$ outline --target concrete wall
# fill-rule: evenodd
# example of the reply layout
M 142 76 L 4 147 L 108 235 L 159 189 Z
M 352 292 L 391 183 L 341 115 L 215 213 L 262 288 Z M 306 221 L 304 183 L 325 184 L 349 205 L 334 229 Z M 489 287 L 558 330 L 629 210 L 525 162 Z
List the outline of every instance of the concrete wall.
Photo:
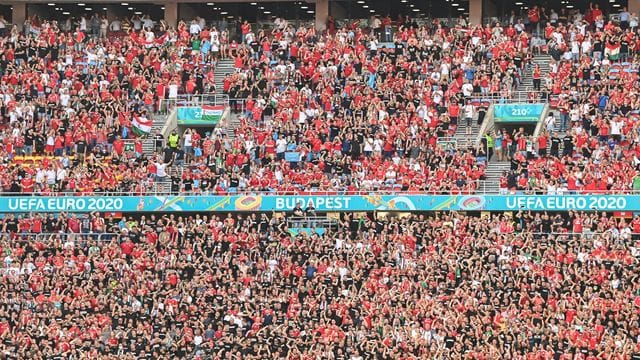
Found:
M 316 0 L 315 15 L 315 21 L 316 29 L 321 31 L 326 29 L 326 21 L 329 15 L 329 0 Z
M 482 20 L 483 12 L 482 8 L 483 4 L 483 0 L 469 0 L 469 20 L 471 24 L 482 24 Z
M 24 28 L 23 27 L 24 22 L 27 17 L 27 7 L 26 3 L 13 3 L 11 4 L 12 8 L 12 17 L 11 19 L 13 24 L 18 25 L 19 30 L 20 29 Z

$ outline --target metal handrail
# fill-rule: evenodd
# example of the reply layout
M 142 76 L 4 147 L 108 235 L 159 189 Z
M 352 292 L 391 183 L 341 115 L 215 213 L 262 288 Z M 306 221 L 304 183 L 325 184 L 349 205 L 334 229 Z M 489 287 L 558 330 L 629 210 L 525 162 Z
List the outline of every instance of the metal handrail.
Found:
M 115 240 L 120 243 L 122 235 L 119 233 L 107 233 L 103 232 L 99 233 L 83 233 L 85 232 L 77 233 L 66 232 L 50 233 L 38 233 L 24 232 L 10 233 L 2 232 L 0 235 L 0 241 L 5 241 L 9 240 L 13 242 L 30 241 L 43 242 L 45 243 L 54 240 L 59 240 L 63 242 L 73 241 L 75 243 L 85 243 L 89 241 L 108 242 Z
M 477 184 L 471 192 L 464 188 L 454 191 L 441 189 L 408 191 L 388 189 L 348 190 L 337 189 L 333 190 L 308 190 L 304 189 L 288 190 L 243 190 L 239 189 L 220 191 L 203 191 L 199 190 L 189 191 L 173 191 L 165 189 L 170 183 L 166 181 L 156 181 L 149 187 L 139 194 L 129 191 L 79 192 L 59 192 L 48 194 L 40 192 L 21 193 L 9 192 L 0 192 L 0 196 L 31 197 L 49 197 L 112 196 L 127 197 L 150 196 L 236 196 L 249 195 L 272 196 L 345 196 L 390 195 L 394 196 L 409 195 L 467 195 L 471 194 L 480 195 L 515 195 L 538 196 L 546 195 L 557 196 L 584 195 L 640 195 L 640 190 L 629 189 L 623 190 L 567 190 L 560 194 L 547 194 L 541 190 L 513 190 L 501 191 L 495 187 L 495 184 L 487 185 L 487 180 L 466 180 L 467 184 Z
M 89 196 L 114 196 L 127 197 L 150 196 L 169 196 L 173 195 L 212 196 L 257 195 L 266 196 L 329 196 L 344 195 L 348 196 L 363 195 L 453 195 L 450 190 L 412 191 L 399 191 L 380 189 L 350 191 L 344 190 L 311 190 L 307 191 L 302 189 L 290 191 L 278 190 L 257 190 L 215 191 L 161 191 L 150 191 L 137 195 L 129 191 L 113 191 L 90 193 L 79 193 L 61 192 L 49 194 L 45 194 L 36 192 L 28 193 L 22 193 L 0 192 L 0 196 L 33 197 L 63 197 L 68 196 L 72 197 Z M 477 181 L 479 187 L 484 181 Z M 468 193 L 461 189 L 460 193 Z M 475 181 L 467 181 L 467 183 L 472 183 Z M 474 193 L 478 192 L 477 188 Z
M 151 147 L 155 149 L 156 147 L 156 142 L 157 140 L 150 137 L 147 137 L 139 139 L 142 143 L 143 147 Z M 121 139 L 124 143 L 124 147 L 125 151 L 133 151 L 134 149 L 134 145 L 137 139 Z M 164 147 L 165 143 L 165 139 L 162 139 L 162 147 Z
M 206 94 L 181 94 L 174 98 L 167 98 L 159 99 L 157 113 L 162 114 L 169 114 L 175 107 L 182 106 L 189 106 L 208 105 L 217 106 L 219 105 L 228 106 L 230 100 L 228 94 L 208 93 Z
M 640 233 L 628 232 L 623 232 L 616 228 L 616 232 L 609 230 L 602 232 L 583 231 L 582 233 L 568 232 L 564 233 L 560 232 L 544 233 L 537 232 L 529 233 L 516 233 L 525 236 L 531 235 L 534 239 L 538 240 L 542 239 L 551 240 L 551 239 L 561 241 L 570 241 L 572 237 L 581 241 L 608 236 L 613 240 L 623 240 L 639 237 Z
M 529 91 L 517 90 L 515 91 L 509 91 L 507 95 L 494 95 L 490 94 L 486 95 L 480 94 L 474 94 L 467 98 L 473 102 L 488 103 L 489 105 L 496 104 L 504 104 L 542 102 L 548 101 L 550 94 L 544 91 Z

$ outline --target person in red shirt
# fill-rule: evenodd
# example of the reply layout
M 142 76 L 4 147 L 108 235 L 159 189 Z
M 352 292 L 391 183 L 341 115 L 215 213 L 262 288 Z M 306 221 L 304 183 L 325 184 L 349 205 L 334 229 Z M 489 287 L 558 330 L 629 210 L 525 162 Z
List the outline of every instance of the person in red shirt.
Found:
M 583 231 L 583 220 L 581 215 L 577 214 L 576 214 L 573 220 L 572 225 L 572 232 L 577 234 L 581 234 Z
M 544 131 L 542 134 L 538 136 L 538 155 L 541 157 L 546 157 L 547 153 L 548 141 L 548 134 Z
M 130 257 L 134 250 L 135 246 L 135 245 L 128 236 L 125 241 L 120 244 L 121 249 L 123 254 L 127 256 L 128 257 Z
M 32 174 L 26 174 L 24 178 L 20 181 L 20 186 L 22 193 L 33 193 L 34 191 L 35 182 L 31 175 Z
M 118 135 L 112 144 L 114 152 L 119 156 L 121 156 L 124 152 L 124 142 L 119 135 Z

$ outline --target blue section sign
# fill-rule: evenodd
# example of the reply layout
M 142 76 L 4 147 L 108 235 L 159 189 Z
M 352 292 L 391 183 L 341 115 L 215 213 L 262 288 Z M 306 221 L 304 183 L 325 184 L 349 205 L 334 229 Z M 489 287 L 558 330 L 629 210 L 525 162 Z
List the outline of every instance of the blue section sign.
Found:
M 18 197 L 12 196 L 0 197 L 0 213 L 51 212 L 178 212 L 182 211 L 197 212 L 290 211 L 299 203 L 303 208 L 312 205 L 318 211 L 476 211 L 509 211 L 520 210 L 545 211 L 566 211 L 570 210 L 589 211 L 640 211 L 640 195 L 466 195 L 308 195 L 301 196 L 271 195 L 243 195 L 215 196 L 200 195 L 198 196 L 148 196 L 40 197 Z
M 528 104 L 524 103 L 522 104 L 498 104 L 494 105 L 494 118 L 496 122 L 510 122 L 514 123 L 525 122 L 538 122 L 544 109 L 544 104 Z
M 202 110 L 200 106 L 197 106 L 193 107 L 178 107 L 177 110 L 177 120 L 180 121 L 189 121 L 200 120 L 202 117 Z

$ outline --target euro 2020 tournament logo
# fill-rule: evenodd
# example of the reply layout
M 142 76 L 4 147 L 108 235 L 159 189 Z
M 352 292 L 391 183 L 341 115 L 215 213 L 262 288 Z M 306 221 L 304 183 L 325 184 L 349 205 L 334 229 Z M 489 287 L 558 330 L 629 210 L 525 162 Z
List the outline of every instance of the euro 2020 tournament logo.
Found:
M 485 201 L 484 197 L 478 196 L 464 196 L 459 200 L 458 205 L 461 210 L 469 211 L 480 210 L 484 209 Z

